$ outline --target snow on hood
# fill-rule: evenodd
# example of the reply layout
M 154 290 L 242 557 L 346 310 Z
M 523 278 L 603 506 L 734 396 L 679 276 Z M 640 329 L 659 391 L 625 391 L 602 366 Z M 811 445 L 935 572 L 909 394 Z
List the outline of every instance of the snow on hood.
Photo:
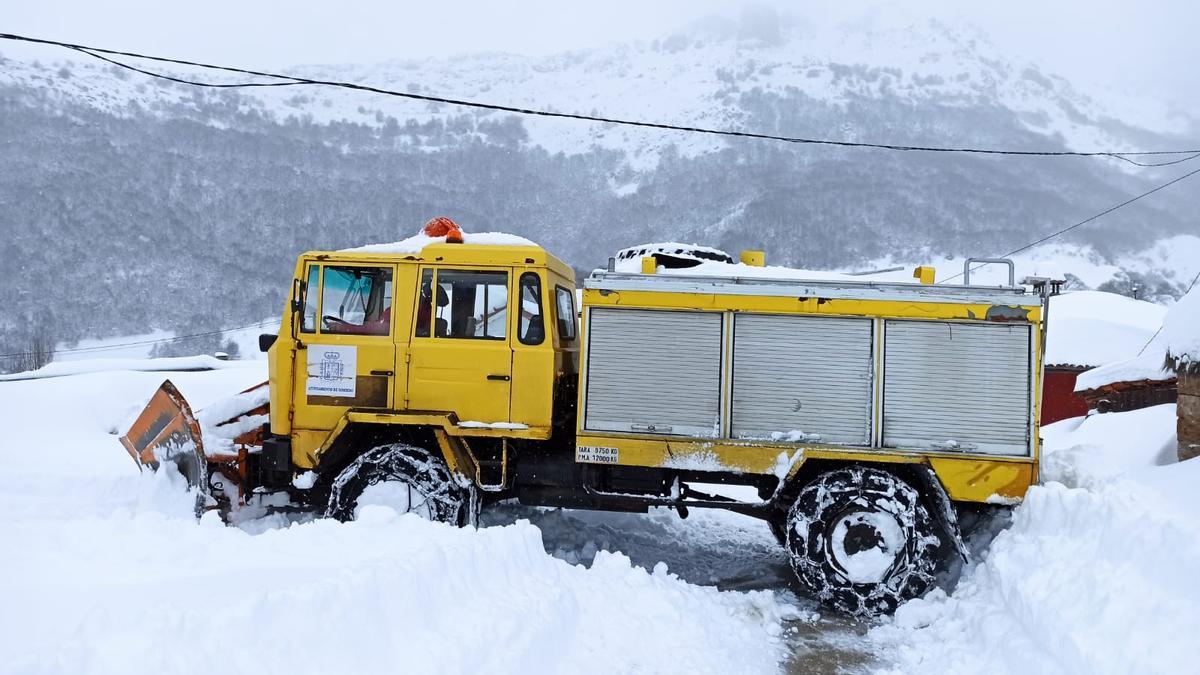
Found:
M 1167 311 L 1166 307 L 1116 294 L 1096 291 L 1078 291 L 1051 297 L 1048 318 L 1045 363 L 1049 365 L 1097 366 L 1131 358 L 1143 349 L 1160 326 Z
M 1200 364 L 1200 285 L 1185 295 L 1178 303 L 1171 308 L 1164 320 L 1162 332 L 1163 344 L 1167 355 L 1183 364 Z
M 397 242 L 366 245 L 352 248 L 342 249 L 341 252 L 392 254 L 418 254 L 428 245 L 446 243 L 446 237 L 431 237 L 422 233 L 418 233 L 406 239 Z M 499 232 L 468 233 L 463 232 L 463 243 L 477 245 L 516 246 L 540 246 L 535 242 L 517 235 Z

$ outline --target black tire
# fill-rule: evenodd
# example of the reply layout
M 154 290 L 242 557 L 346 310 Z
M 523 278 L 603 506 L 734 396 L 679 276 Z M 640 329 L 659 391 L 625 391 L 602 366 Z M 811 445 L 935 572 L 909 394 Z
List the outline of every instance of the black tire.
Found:
M 372 486 L 389 483 L 396 484 L 394 505 L 401 513 L 412 512 L 431 520 L 462 526 L 473 523 L 476 503 L 473 486 L 461 484 L 452 476 L 443 459 L 422 448 L 402 443 L 395 443 L 376 447 L 362 454 L 338 474 L 331 487 L 329 502 L 325 516 L 343 521 L 353 520 L 361 497 Z
M 893 612 L 901 603 L 924 593 L 934 583 L 945 534 L 922 502 L 919 491 L 893 473 L 877 468 L 852 466 L 823 473 L 802 489 L 787 516 L 787 546 L 794 573 L 821 603 L 862 618 Z

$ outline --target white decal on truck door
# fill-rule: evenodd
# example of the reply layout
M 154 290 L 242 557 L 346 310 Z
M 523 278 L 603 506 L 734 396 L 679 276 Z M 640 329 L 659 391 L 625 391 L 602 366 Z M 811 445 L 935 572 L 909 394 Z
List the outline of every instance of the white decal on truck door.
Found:
M 307 348 L 307 381 L 306 394 L 311 396 L 355 397 L 356 391 L 357 350 L 355 346 L 312 345 Z

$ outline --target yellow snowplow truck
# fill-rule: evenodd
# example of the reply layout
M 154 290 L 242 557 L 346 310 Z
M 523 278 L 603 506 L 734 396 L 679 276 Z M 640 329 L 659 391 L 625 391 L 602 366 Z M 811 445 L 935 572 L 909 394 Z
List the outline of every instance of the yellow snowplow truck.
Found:
M 418 249 L 378 247 L 301 254 L 278 334 L 261 336 L 269 358 L 269 425 L 248 429 L 240 412 L 265 412 L 253 391 L 242 394 L 246 410 L 229 409 L 220 448 L 212 448 L 178 391 L 162 393 L 125 440 L 143 466 L 172 460 L 217 508 L 275 504 L 346 520 L 365 504 L 384 504 L 434 520 L 469 526 L 482 506 L 501 500 L 558 507 L 644 512 L 650 507 L 726 509 L 765 520 L 785 547 L 799 579 L 824 603 L 858 615 L 885 612 L 930 588 L 939 572 L 965 559 L 958 519 L 996 504 L 1015 504 L 1038 479 L 1038 427 L 1046 287 L 1013 284 L 997 286 L 934 284 L 932 268 L 917 268 L 913 282 L 884 283 L 853 277 L 763 278 L 750 266 L 729 265 L 728 277 L 662 269 L 648 256 L 637 272 L 596 270 L 584 281 L 579 309 L 572 269 L 538 246 L 469 236 L 461 243 L 436 239 Z M 743 258 L 761 266 L 761 253 Z

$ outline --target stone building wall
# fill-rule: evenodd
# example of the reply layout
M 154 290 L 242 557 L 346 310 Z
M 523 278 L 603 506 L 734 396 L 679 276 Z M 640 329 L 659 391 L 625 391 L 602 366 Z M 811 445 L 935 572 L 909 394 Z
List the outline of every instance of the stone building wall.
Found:
M 1200 369 L 1193 364 L 1188 364 L 1194 367 L 1179 367 L 1177 389 L 1178 394 L 1177 407 L 1177 415 L 1178 457 L 1180 461 L 1200 456 Z

